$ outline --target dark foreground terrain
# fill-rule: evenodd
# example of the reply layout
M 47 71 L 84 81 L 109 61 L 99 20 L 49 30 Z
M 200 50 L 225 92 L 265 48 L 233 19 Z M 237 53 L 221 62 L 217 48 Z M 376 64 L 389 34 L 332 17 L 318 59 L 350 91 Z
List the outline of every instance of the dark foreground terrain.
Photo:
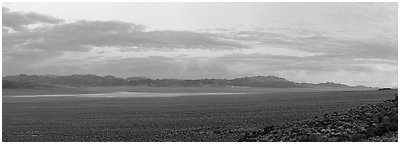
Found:
M 249 133 L 268 126 L 308 119 L 336 112 L 342 113 L 358 106 L 377 103 L 393 98 L 397 91 L 349 91 L 343 92 L 335 91 L 333 92 L 297 92 L 263 93 L 236 95 L 198 96 L 158 98 L 94 98 L 72 97 L 11 97 L 3 96 L 3 141 L 236 141 Z
M 254 131 L 249 133 L 240 139 L 238 141 L 260 141 L 269 142 L 286 141 L 284 142 L 292 141 L 299 142 L 297 141 L 310 142 L 333 142 L 354 141 L 352 142 L 363 141 L 390 142 L 398 142 L 398 100 L 397 96 L 395 98 L 387 100 L 377 104 L 370 104 L 355 108 L 343 113 L 338 113 L 336 112 L 312 119 L 276 125 L 271 125 L 266 127 L 262 130 Z

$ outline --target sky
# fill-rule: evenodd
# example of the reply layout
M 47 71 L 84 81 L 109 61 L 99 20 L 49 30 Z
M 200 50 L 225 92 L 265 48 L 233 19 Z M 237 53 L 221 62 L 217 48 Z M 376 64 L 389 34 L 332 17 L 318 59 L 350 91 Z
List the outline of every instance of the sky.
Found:
M 292 81 L 317 83 L 328 82 L 379 87 L 397 87 L 398 79 L 398 36 L 397 3 L 228 3 L 34 3 L 2 3 L 2 76 L 19 74 L 58 75 L 83 74 L 112 75 L 122 77 L 142 76 L 152 78 L 198 79 L 203 78 L 232 78 L 261 75 L 267 76 L 272 75 L 285 78 Z

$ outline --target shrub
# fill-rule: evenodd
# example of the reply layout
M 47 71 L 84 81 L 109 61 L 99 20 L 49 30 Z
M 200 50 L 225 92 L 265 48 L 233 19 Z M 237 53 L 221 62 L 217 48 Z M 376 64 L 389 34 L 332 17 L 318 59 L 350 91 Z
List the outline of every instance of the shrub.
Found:
M 366 138 L 366 135 L 365 134 L 357 133 L 355 134 L 354 134 L 350 137 L 350 141 L 357 142 L 355 141 L 360 141 L 362 139 Z
M 312 135 L 308 136 L 305 136 L 301 137 L 299 141 L 302 142 L 317 142 L 322 141 L 322 138 L 321 138 L 316 135 Z
M 271 126 L 264 127 L 263 131 L 264 129 L 263 134 L 267 134 L 268 133 L 274 129 L 274 125 L 269 125 Z
M 371 128 L 367 129 L 366 134 L 369 137 L 377 136 L 381 136 L 386 133 L 389 132 L 397 131 L 398 129 L 398 127 L 397 123 L 389 122 L 385 122 L 380 124 L 376 127 L 375 128 Z

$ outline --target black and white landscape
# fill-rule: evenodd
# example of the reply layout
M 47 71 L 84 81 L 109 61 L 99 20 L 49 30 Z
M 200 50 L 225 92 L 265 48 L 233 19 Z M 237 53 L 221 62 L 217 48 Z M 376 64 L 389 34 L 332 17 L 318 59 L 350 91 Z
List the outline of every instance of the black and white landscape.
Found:
M 2 3 L 2 142 L 142 142 L 146 141 L 161 142 L 245 141 L 252 142 L 305 141 L 309 142 L 372 141 L 398 141 L 398 47 L 398 3 L 275 3 L 269 2 L 257 3 L 26 3 Z

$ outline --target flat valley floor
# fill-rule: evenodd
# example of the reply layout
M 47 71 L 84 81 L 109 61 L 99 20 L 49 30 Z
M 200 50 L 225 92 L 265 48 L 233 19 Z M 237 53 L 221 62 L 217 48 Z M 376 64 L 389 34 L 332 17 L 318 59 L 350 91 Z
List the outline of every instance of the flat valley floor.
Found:
M 269 125 L 312 118 L 323 115 L 327 113 L 347 111 L 352 108 L 366 104 L 375 103 L 394 98 L 398 90 L 386 91 L 355 91 L 325 90 L 321 91 L 276 89 L 269 90 L 250 88 L 231 88 L 231 90 L 226 89 L 218 90 L 213 88 L 212 92 L 242 92 L 247 94 L 182 96 L 176 97 L 143 97 L 137 98 L 99 97 L 95 98 L 62 96 L 56 97 L 11 97 L 14 95 L 31 93 L 36 94 L 42 92 L 35 90 L 3 90 L 2 106 L 3 126 L 2 141 L 91 141 L 95 142 L 102 141 L 129 141 L 133 142 L 150 141 L 236 141 L 247 132 L 262 128 Z M 163 92 L 205 92 L 211 90 L 206 88 L 133 88 L 134 91 Z

